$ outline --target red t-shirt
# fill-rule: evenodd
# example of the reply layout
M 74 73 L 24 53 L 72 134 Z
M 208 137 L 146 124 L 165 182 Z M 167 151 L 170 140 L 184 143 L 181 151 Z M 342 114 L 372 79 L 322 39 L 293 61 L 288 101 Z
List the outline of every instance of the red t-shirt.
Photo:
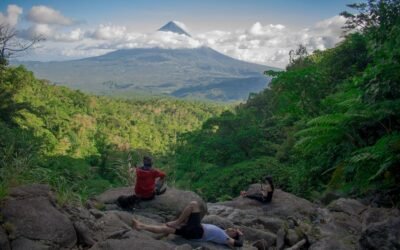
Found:
M 159 178 L 165 177 L 165 173 L 156 169 L 154 169 L 144 170 L 140 168 L 136 168 L 136 177 L 135 194 L 139 197 L 145 198 L 149 198 L 153 196 L 154 195 L 155 183 L 156 179 Z

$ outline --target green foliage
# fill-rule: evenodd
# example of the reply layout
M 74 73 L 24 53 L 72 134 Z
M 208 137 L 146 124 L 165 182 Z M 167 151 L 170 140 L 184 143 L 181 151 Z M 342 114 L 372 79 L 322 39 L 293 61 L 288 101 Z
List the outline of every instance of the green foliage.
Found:
M 390 1 L 379 1 L 371 0 L 364 4 L 352 4 L 359 14 L 342 13 L 349 18 L 345 28 L 353 30 L 334 48 L 309 54 L 303 45 L 290 53 L 290 63 L 285 71 L 279 72 L 266 71 L 273 79 L 269 87 L 259 94 L 251 95 L 246 103 L 238 106 L 234 113 L 225 113 L 220 116 L 207 121 L 200 130 L 184 134 L 178 141 L 175 159 L 176 167 L 173 171 L 178 185 L 198 190 L 211 200 L 218 200 L 237 195 L 239 190 L 252 181 L 254 172 L 258 174 L 270 174 L 275 178 L 277 186 L 305 197 L 310 197 L 327 189 L 350 195 L 367 195 L 377 192 L 385 192 L 394 196 L 400 203 L 398 184 L 400 180 L 399 170 L 400 92 L 400 2 L 396 0 Z M 265 160 L 274 164 L 267 166 L 259 163 Z
M 54 86 L 45 81 L 36 79 L 33 74 L 22 67 L 6 67 L 0 77 L 0 195 L 4 195 L 8 187 L 30 182 L 50 183 L 58 194 L 58 200 L 61 204 L 72 200 L 78 202 L 82 199 L 103 191 L 111 187 L 132 184 L 133 176 L 129 175 L 127 169 L 131 166 L 138 163 L 145 153 L 159 158 L 168 151 L 180 132 L 190 131 L 201 126 L 202 122 L 226 109 L 224 106 L 205 102 L 185 101 L 162 97 L 124 100 L 92 96 L 63 87 Z

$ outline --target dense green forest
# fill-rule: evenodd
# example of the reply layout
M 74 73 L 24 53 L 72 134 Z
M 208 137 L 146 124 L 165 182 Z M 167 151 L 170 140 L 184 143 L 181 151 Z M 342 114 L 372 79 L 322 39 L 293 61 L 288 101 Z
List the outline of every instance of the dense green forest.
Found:
M 8 187 L 26 182 L 42 182 L 52 184 L 66 200 L 73 196 L 87 197 L 113 186 L 125 185 L 132 181 L 132 177 L 127 175 L 129 166 L 138 163 L 138 159 L 145 154 L 159 158 L 166 153 L 175 142 L 178 133 L 199 128 L 205 120 L 222 112 L 227 107 L 211 103 L 179 100 L 163 97 L 148 98 L 137 100 L 123 100 L 92 96 L 60 86 L 54 86 L 48 82 L 36 79 L 33 74 L 22 67 L 2 67 L 0 78 L 0 170 L 1 192 L 3 196 Z M 165 161 L 158 161 L 159 166 L 166 167 Z
M 347 12 L 342 13 L 348 20 L 344 29 L 346 33 L 345 39 L 334 48 L 323 51 L 316 51 L 310 56 L 303 45 L 290 53 L 290 63 L 284 72 L 265 72 L 274 78 L 268 88 L 258 94 L 251 95 L 246 103 L 238 106 L 234 111 L 228 111 L 205 122 L 200 130 L 182 134 L 175 149 L 175 168 L 173 173 L 178 185 L 196 190 L 212 201 L 237 196 L 242 188 L 266 175 L 272 175 L 279 187 L 304 197 L 319 198 L 326 192 L 334 192 L 350 196 L 371 196 L 383 193 L 389 197 L 387 206 L 399 201 L 400 162 L 400 1 L 368 1 L 368 3 L 349 5 L 356 11 L 352 14 Z

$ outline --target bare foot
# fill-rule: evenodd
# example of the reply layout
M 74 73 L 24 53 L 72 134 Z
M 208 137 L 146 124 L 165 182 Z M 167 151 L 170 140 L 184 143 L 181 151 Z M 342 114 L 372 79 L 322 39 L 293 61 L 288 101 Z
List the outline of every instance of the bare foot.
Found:
M 143 225 L 142 223 L 137 220 L 133 218 L 132 220 L 132 224 L 133 228 L 135 228 L 137 230 L 141 230 Z
M 167 222 L 166 224 L 167 226 L 172 228 L 179 229 L 180 227 L 180 223 L 179 225 L 178 221 L 170 221 L 172 222 Z

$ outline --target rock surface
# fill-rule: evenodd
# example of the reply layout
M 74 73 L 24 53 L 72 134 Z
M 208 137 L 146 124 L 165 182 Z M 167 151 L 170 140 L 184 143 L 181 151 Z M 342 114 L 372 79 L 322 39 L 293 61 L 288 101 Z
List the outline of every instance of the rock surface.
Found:
M 4 220 L 9 225 L 12 237 L 16 239 L 15 242 L 21 238 L 28 239 L 34 241 L 40 241 L 49 246 L 64 248 L 71 248 L 76 244 L 77 240 L 76 234 L 72 223 L 66 215 L 60 211 L 54 202 L 53 198 L 50 194 L 50 189 L 40 185 L 36 185 L 29 188 L 26 185 L 21 188 L 12 190 L 9 198 L 5 200 L 2 206 L 1 211 Z M 15 243 L 13 242 L 13 248 L 15 248 Z
M 340 198 L 331 202 L 327 207 L 320 207 L 306 200 L 276 189 L 272 203 L 262 204 L 256 201 L 240 197 L 224 202 L 206 204 L 196 193 L 170 188 L 163 196 L 157 196 L 155 200 L 143 202 L 132 212 L 120 210 L 115 201 L 121 195 L 130 195 L 132 188 L 120 188 L 109 190 L 88 202 L 88 208 L 69 205 L 61 207 L 57 204 L 49 187 L 44 185 L 29 185 L 12 189 L 9 196 L 1 204 L 0 249 L 24 249 L 43 250 L 64 249 L 78 250 L 161 249 L 181 250 L 202 249 L 230 249 L 225 246 L 196 241 L 189 241 L 174 235 L 164 236 L 132 229 L 131 222 L 133 217 L 145 223 L 159 225 L 174 218 L 190 201 L 195 200 L 201 204 L 204 216 L 203 223 L 214 224 L 225 229 L 231 227 L 239 228 L 245 234 L 245 244 L 242 250 L 269 249 L 330 249 L 334 250 L 349 249 L 400 249 L 400 213 L 398 209 L 373 208 L 365 205 L 356 200 Z M 257 191 L 258 185 L 251 185 L 249 191 Z
M 9 250 L 10 248 L 10 246 L 7 234 L 6 233 L 3 228 L 0 227 L 0 249 Z

